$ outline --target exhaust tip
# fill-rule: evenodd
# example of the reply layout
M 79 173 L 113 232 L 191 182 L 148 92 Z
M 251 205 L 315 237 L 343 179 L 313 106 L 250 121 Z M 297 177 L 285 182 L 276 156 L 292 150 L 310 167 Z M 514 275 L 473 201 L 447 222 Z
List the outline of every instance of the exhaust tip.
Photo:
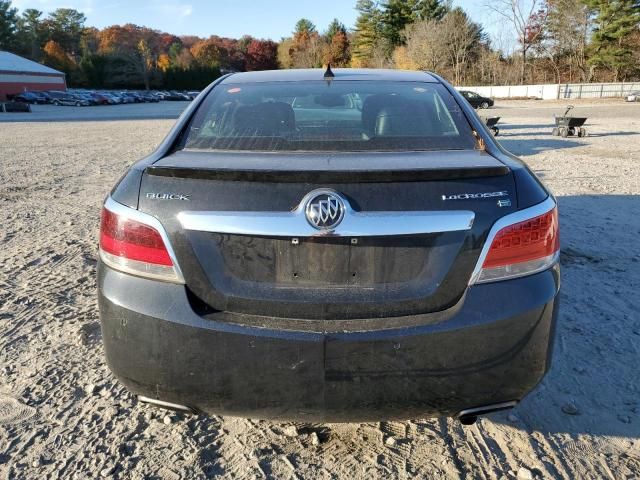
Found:
M 459 420 L 462 425 L 468 426 L 472 425 L 476 423 L 478 417 L 475 415 L 461 415 L 463 416 L 459 416 Z
M 193 414 L 197 414 L 196 410 L 190 407 L 183 405 L 164 401 L 143 396 L 139 395 L 138 400 L 143 403 L 145 403 L 168 410 L 185 413 Z
M 517 401 L 508 401 L 510 402 L 505 402 L 487 405 L 464 410 L 460 411 L 457 416 L 458 420 L 464 425 L 473 425 L 477 420 L 479 416 L 510 409 L 517 405 Z

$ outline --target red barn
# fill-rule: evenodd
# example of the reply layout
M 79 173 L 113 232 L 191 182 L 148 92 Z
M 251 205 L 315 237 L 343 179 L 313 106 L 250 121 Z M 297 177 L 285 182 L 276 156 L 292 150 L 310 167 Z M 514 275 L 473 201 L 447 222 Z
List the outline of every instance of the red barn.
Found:
M 66 90 L 66 85 L 65 74 L 61 72 L 19 56 L 5 51 L 0 51 L 0 100 L 4 100 L 9 95 L 20 93 L 29 90 Z

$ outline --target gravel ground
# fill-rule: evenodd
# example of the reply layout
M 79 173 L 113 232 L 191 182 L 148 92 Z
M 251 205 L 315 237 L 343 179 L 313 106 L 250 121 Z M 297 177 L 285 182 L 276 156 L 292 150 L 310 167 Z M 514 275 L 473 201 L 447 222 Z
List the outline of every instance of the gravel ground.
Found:
M 640 478 L 640 319 L 638 315 L 640 284 L 640 106 L 613 101 L 579 105 L 589 117 L 589 138 L 563 139 L 549 136 L 552 112 L 561 109 L 561 103 L 509 102 L 483 114 L 502 115 L 502 144 L 526 160 L 558 196 L 561 210 L 563 282 L 562 303 L 553 368 L 541 385 L 512 412 L 496 414 L 467 428 L 450 419 L 420 419 L 404 422 L 328 425 L 283 424 L 225 417 L 183 417 L 140 404 L 112 378 L 104 362 L 96 301 L 95 273 L 98 218 L 103 196 L 127 167 L 158 144 L 173 122 L 168 120 L 28 123 L 0 123 L 0 479 L 52 478 L 185 479 L 221 476 L 232 478 L 568 478 Z

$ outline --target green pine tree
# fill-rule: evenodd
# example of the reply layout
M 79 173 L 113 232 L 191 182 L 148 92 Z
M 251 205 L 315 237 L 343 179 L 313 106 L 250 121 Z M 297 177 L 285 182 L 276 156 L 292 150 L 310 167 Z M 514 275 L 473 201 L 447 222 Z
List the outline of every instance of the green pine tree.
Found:
M 584 0 L 586 4 L 596 12 L 595 25 L 591 45 L 592 54 L 588 63 L 594 67 L 607 68 L 613 72 L 617 82 L 626 72 L 635 69 L 633 51 L 628 42 L 631 35 L 640 26 L 640 0 Z
M 17 9 L 11 6 L 11 1 L 5 0 L 0 0 L 0 50 L 9 50 L 15 48 L 16 35 Z
M 439 20 L 448 12 L 448 7 L 439 0 L 388 0 L 382 4 L 382 32 L 384 37 L 391 46 L 396 46 L 401 45 L 405 42 L 404 31 L 407 26 L 419 20 Z
M 17 38 L 20 45 L 19 48 L 21 54 L 25 55 L 34 60 L 39 60 L 41 55 L 41 47 L 44 37 L 44 29 L 41 18 L 42 12 L 36 9 L 25 9 L 17 22 Z
M 301 18 L 296 24 L 295 28 L 294 35 L 299 34 L 304 34 L 309 35 L 316 31 L 316 26 L 309 20 L 305 18 Z
M 359 13 L 356 22 L 354 32 L 354 37 L 352 43 L 352 54 L 354 66 L 366 66 L 373 56 L 377 44 L 380 38 L 381 32 L 381 18 L 382 12 L 378 7 L 377 3 L 371 0 L 357 0 L 356 9 Z
M 328 27 L 325 33 L 325 37 L 330 41 L 333 39 L 336 34 L 341 33 L 347 34 L 346 26 L 336 18 L 331 23 Z

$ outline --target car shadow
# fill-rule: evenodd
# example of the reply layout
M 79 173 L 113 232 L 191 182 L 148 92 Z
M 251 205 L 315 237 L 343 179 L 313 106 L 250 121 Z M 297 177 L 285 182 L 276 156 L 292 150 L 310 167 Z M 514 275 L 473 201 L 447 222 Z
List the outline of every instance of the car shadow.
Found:
M 595 137 L 593 138 L 601 137 L 622 136 L 640 135 L 640 132 L 636 131 L 623 131 L 621 132 L 597 133 L 593 133 L 589 132 L 589 137 Z
M 504 137 L 501 136 L 497 137 L 498 142 L 507 150 L 517 156 L 523 156 L 532 155 L 549 150 L 565 149 L 579 147 L 585 145 L 583 143 L 568 139 L 546 138 L 540 138 L 539 133 L 535 133 L 535 139 L 520 139 Z M 519 134 L 516 136 L 520 137 L 523 136 Z
M 556 330 L 555 347 L 550 371 L 538 387 L 511 412 L 494 414 L 489 417 L 492 421 L 545 434 L 569 434 L 574 441 L 584 434 L 640 439 L 640 371 L 637 366 L 640 355 L 640 323 L 638 319 L 638 293 L 640 289 L 640 253 L 637 239 L 640 234 L 640 196 L 626 195 L 558 196 L 561 230 L 561 259 L 562 275 L 561 306 Z

